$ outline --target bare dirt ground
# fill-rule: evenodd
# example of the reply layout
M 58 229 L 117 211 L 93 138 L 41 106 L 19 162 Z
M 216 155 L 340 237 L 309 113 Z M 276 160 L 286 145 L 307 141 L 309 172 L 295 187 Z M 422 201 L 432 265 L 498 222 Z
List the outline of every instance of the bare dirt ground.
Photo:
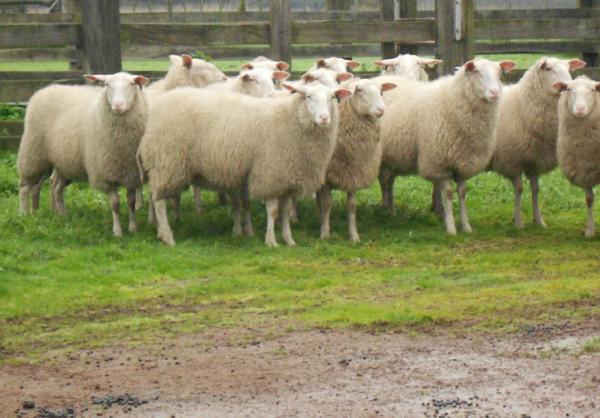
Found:
M 40 366 L 0 366 L 0 417 L 224 417 L 228 416 L 257 417 L 321 416 L 370 417 L 600 417 L 600 353 L 582 354 L 581 347 L 589 338 L 600 335 L 600 321 L 582 325 L 538 326 L 517 335 L 498 337 L 468 334 L 465 338 L 434 335 L 370 334 L 357 331 L 319 331 L 295 333 L 271 340 L 247 340 L 243 330 L 183 337 L 136 349 L 120 347 L 81 351 Z

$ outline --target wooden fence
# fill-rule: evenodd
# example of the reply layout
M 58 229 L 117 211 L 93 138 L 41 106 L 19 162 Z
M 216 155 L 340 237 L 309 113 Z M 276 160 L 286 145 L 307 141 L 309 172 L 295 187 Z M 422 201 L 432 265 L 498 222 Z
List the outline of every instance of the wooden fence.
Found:
M 380 12 L 291 12 L 291 0 L 270 0 L 271 12 L 173 13 L 119 14 L 119 0 L 66 0 L 60 13 L 26 15 L 22 14 L 0 14 L 0 49 L 28 48 L 33 50 L 54 48 L 68 51 L 68 56 L 78 70 L 52 73 L 22 72 L 0 72 L 0 102 L 24 102 L 39 88 L 50 83 L 80 83 L 82 72 L 112 73 L 121 70 L 121 49 L 134 45 L 159 45 L 176 49 L 184 45 L 192 45 L 201 50 L 211 47 L 220 48 L 226 45 L 257 45 L 275 59 L 291 60 L 293 49 L 312 44 L 333 44 L 376 43 L 381 45 L 381 54 L 386 57 L 408 52 L 430 53 L 444 60 L 440 73 L 448 73 L 477 53 L 564 52 L 580 55 L 589 63 L 585 73 L 598 79 L 598 54 L 600 50 L 600 0 L 580 0 L 579 7 L 574 9 L 520 10 L 495 10 L 475 11 L 473 0 L 435 0 L 435 12 L 417 12 L 416 0 L 395 0 L 381 0 Z M 0 124 L 0 135 L 11 140 L 0 141 L 0 147 L 14 147 L 18 142 L 19 124 Z M 509 81 L 516 80 L 522 72 L 512 72 Z M 152 78 L 160 77 L 163 73 L 144 73 Z

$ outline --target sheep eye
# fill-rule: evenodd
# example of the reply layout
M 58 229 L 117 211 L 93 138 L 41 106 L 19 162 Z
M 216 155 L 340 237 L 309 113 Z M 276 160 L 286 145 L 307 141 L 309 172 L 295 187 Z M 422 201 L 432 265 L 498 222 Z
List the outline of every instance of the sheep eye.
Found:
M 548 66 L 544 67 L 546 68 L 546 71 L 551 71 L 551 68 Z
M 312 97 L 309 95 L 307 95 L 306 98 L 309 99 Z

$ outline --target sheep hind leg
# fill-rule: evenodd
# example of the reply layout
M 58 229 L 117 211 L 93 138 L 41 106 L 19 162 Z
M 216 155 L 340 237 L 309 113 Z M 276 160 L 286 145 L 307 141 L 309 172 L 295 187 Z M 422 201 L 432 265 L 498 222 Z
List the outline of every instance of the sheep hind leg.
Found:
M 267 228 L 265 238 L 265 244 L 269 247 L 278 247 L 277 241 L 275 235 L 275 223 L 278 215 L 279 209 L 279 199 L 277 198 L 266 200 L 267 222 Z
M 443 205 L 441 192 L 438 185 L 434 183 L 432 190 L 432 202 L 430 210 L 438 215 L 442 219 L 444 219 L 444 209 Z
M 520 175 L 512 179 L 514 191 L 514 198 L 515 196 L 514 205 L 514 210 L 513 219 L 515 228 L 520 229 L 524 229 L 524 224 L 522 216 L 522 211 L 521 206 L 523 189 L 522 176 Z
M 320 218 L 321 222 L 320 235 L 320 239 L 323 240 L 330 238 L 330 223 L 331 201 L 331 191 L 327 185 L 325 185 L 317 192 L 318 200 L 320 207 Z
M 135 194 L 135 210 L 138 211 L 143 207 L 144 201 L 143 186 L 137 188 Z
M 64 191 L 67 185 L 67 179 L 60 174 L 56 171 L 54 171 L 51 177 L 51 183 L 52 205 L 53 209 L 58 213 L 62 215 L 66 215 L 66 209 L 64 201 Z
M 148 201 L 148 223 L 155 226 L 157 225 L 156 213 L 153 200 L 151 196 L 149 196 Z
M 469 222 L 466 204 L 466 181 L 460 177 L 456 179 L 457 185 L 457 192 L 459 199 L 461 225 L 463 232 L 469 233 L 473 232 Z
M 444 220 L 446 228 L 448 234 L 452 235 L 456 235 L 456 229 L 453 212 L 452 202 L 453 196 L 453 192 L 451 183 L 451 179 L 445 179 L 439 182 L 439 186 L 442 196 L 444 207 L 444 214 L 445 212 Z
M 585 236 L 589 238 L 593 237 L 595 234 L 595 226 L 593 208 L 594 200 L 594 196 L 593 187 L 588 187 L 590 188 L 585 188 L 585 192 L 587 212 L 587 219 L 585 231 Z
M 175 246 L 175 241 L 173 237 L 172 231 L 169 224 L 167 213 L 167 202 L 164 198 L 159 200 L 154 200 L 153 205 L 156 216 L 157 226 L 157 235 L 159 239 L 163 241 L 166 245 L 171 246 Z
M 40 199 L 41 189 L 44 183 L 48 177 L 46 174 L 45 176 L 41 178 L 39 182 L 34 185 L 31 189 L 32 203 L 32 210 L 34 211 L 39 209 L 40 203 Z
M 290 220 L 290 208 L 292 204 L 292 197 L 286 197 L 281 199 L 280 200 L 281 211 L 282 217 L 282 236 L 284 240 L 288 246 L 295 246 L 296 244 L 293 238 L 291 229 Z
M 228 193 L 229 199 L 231 202 L 232 211 L 234 220 L 233 235 L 238 236 L 242 236 L 243 232 L 241 222 L 241 198 L 240 193 L 238 190 Z
M 531 175 L 527 178 L 529 178 L 532 196 L 534 222 L 540 226 L 546 228 L 546 223 L 544 222 L 539 204 L 539 175 Z
M 254 236 L 253 226 L 252 225 L 251 212 L 251 208 L 250 199 L 248 191 L 246 187 L 244 187 L 241 194 L 242 198 L 243 214 L 243 235 L 250 237 Z
M 118 192 L 116 188 L 108 191 L 107 193 L 111 207 L 112 212 L 113 224 L 113 234 L 117 237 L 122 237 L 122 231 L 120 223 L 120 218 L 119 214 L 120 210 L 120 201 Z
M 32 186 L 29 184 L 21 184 L 20 187 L 19 191 L 20 205 L 20 213 L 22 214 L 26 214 L 30 213 L 29 199 L 31 191 Z
M 348 222 L 348 228 L 351 241 L 356 243 L 360 242 L 360 238 L 357 230 L 356 209 L 356 202 L 355 193 L 351 192 L 347 192 L 347 197 Z
M 128 226 L 128 230 L 131 234 L 137 232 L 138 228 L 136 217 L 136 213 L 139 200 L 138 199 L 138 192 L 142 189 L 136 188 L 138 189 L 127 189 L 128 216 L 128 220 L 129 222 Z

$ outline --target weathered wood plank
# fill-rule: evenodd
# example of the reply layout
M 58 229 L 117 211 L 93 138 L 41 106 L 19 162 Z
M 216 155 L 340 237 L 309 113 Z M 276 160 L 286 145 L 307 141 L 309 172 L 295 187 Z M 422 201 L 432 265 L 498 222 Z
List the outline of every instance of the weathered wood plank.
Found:
M 410 42 L 429 41 L 434 39 L 435 29 L 435 21 L 431 19 L 402 19 L 394 22 L 372 21 L 340 22 L 292 22 L 292 40 L 294 44 L 326 42 L 330 43 L 353 42 Z
M 381 0 L 380 4 L 381 6 L 381 19 L 385 21 L 395 21 L 395 0 Z M 381 53 L 384 58 L 392 58 L 396 56 L 396 46 L 395 42 L 385 42 L 381 44 Z
M 24 126 L 23 121 L 0 121 L 0 134 L 6 133 L 10 136 L 21 136 L 23 132 Z
M 399 5 L 399 18 L 418 18 L 417 0 L 399 0 L 398 7 Z M 399 43 L 397 46 L 397 52 L 403 54 L 418 54 L 418 46 L 405 43 Z M 433 15 L 429 17 L 434 17 Z
M 29 48 L 7 49 L 0 49 L 0 60 L 12 61 L 35 60 L 61 60 L 61 61 L 74 59 L 76 56 L 76 51 L 71 47 L 54 47 L 52 48 Z
M 438 27 L 437 32 L 436 56 L 439 56 L 443 61 L 438 71 L 448 74 L 453 72 L 455 67 L 460 65 L 474 56 L 475 34 L 474 26 L 475 25 L 473 0 L 459 0 L 458 2 L 442 0 L 436 0 L 436 19 Z
M 268 44 L 270 40 L 269 23 L 250 23 L 232 24 L 228 23 L 212 24 L 131 24 L 127 23 L 121 25 L 121 39 L 123 44 L 146 44 L 151 43 L 167 45 L 196 45 L 200 46 L 218 44 Z
M 270 55 L 273 59 L 283 61 L 292 64 L 292 59 L 291 51 L 292 33 L 291 0 L 270 0 Z
M 499 19 L 477 20 L 475 21 L 477 39 L 554 39 L 571 38 L 592 39 L 600 37 L 600 19 Z
M 11 151 L 18 151 L 19 146 L 21 138 L 21 136 L 6 136 L 4 137 L 0 136 L 0 150 Z
M 28 101 L 32 94 L 38 90 L 50 84 L 56 83 L 63 84 L 79 84 L 83 83 L 83 78 L 78 78 L 76 79 L 63 79 L 55 80 L 57 79 L 17 80 L 0 80 L 0 102 L 24 102 Z
M 80 25 L 60 23 L 62 24 L 14 24 L 0 25 L 0 48 L 46 47 L 72 45 L 77 44 L 80 39 Z
M 37 14 L 15 13 L 0 13 L 0 24 L 5 24 L 27 23 L 31 24 L 38 23 L 36 24 L 49 23 L 75 23 L 75 15 L 68 13 L 59 13 Z
M 2 71 L 0 74 L 0 81 L 16 80 L 14 81 L 23 80 L 57 80 L 72 79 L 81 78 L 83 73 L 79 71 L 63 71 L 49 72 L 27 71 Z
M 105 74 L 109 74 L 121 71 L 121 51 L 120 32 L 119 9 L 119 0 L 105 0 L 101 1 L 93 0 L 81 0 L 82 38 L 82 66 L 85 72 Z

